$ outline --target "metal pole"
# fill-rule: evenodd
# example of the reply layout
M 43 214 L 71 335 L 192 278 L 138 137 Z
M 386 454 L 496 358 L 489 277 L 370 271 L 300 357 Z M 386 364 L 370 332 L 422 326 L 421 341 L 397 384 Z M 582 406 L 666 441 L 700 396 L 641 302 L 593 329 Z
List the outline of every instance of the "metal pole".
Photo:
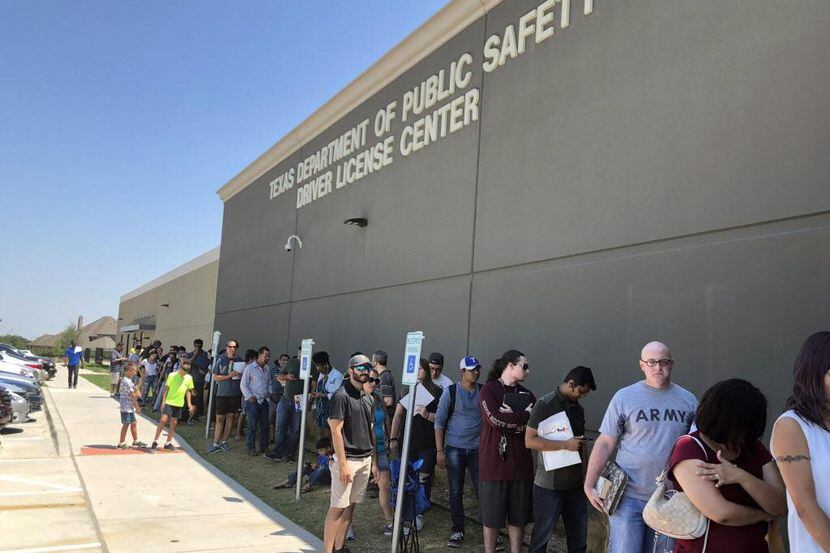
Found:
M 417 384 L 409 386 L 409 393 L 408 404 L 406 407 L 406 416 L 403 443 L 403 447 L 400 458 L 400 467 L 397 498 L 395 510 L 393 526 L 392 549 L 392 553 L 397 553 L 401 527 L 402 510 L 404 501 L 404 491 L 407 473 L 407 467 L 409 452 L 409 446 L 415 399 Z
M 221 333 L 220 331 L 215 331 L 213 335 L 212 349 L 213 355 L 213 361 L 210 367 L 210 381 L 209 394 L 208 409 L 206 418 L 205 435 L 205 439 L 209 438 L 209 433 L 212 405 L 214 394 L 214 390 L 216 386 L 215 380 L 213 376 L 213 372 L 218 356 L 218 349 Z
M 296 501 L 299 501 L 301 496 L 302 472 L 304 457 L 304 446 L 305 438 L 307 413 L 306 413 L 308 402 L 309 378 L 305 378 L 304 381 L 303 396 L 301 408 L 302 408 L 301 413 L 302 413 L 300 434 L 299 449 L 297 461 Z

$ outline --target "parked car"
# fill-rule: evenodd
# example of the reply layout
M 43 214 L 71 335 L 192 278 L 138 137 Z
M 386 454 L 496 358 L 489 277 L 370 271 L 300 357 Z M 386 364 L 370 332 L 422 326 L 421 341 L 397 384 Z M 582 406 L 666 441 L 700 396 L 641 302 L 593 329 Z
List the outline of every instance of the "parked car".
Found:
M 43 373 L 44 372 L 13 364 L 0 360 L 0 373 L 6 373 L 30 378 L 40 383 L 44 382 L 42 377 Z
M 0 430 L 11 422 L 13 410 L 12 405 L 12 399 L 11 394 L 4 386 L 0 386 Z
M 8 344 L 0 343 L 0 354 L 6 354 L 24 362 L 29 362 L 34 364 L 39 363 L 41 364 L 41 368 L 47 372 L 46 377 L 48 379 L 53 379 L 57 371 L 54 362 L 50 359 L 40 356 L 35 355 L 27 350 L 20 350 Z
M 29 415 L 31 411 L 31 407 L 29 401 L 26 400 L 24 396 L 10 391 L 12 399 L 12 418 L 11 423 L 13 424 L 26 422 L 30 419 Z
M 4 386 L 13 392 L 23 396 L 30 404 L 31 411 L 38 411 L 42 409 L 43 401 L 43 396 L 39 385 L 30 379 L 6 373 L 0 373 L 0 385 Z

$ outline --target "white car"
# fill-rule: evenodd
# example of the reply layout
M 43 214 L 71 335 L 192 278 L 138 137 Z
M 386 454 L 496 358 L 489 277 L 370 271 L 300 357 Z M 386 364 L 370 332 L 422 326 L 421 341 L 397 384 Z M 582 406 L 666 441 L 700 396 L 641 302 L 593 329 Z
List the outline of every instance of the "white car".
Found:
M 18 370 L 25 369 L 32 374 L 26 376 L 34 376 L 40 384 L 48 377 L 47 373 L 42 368 L 42 364 L 33 362 L 27 362 L 19 359 L 11 355 L 5 355 L 0 352 L 0 371 L 7 372 L 12 372 L 12 367 L 16 367 Z M 17 374 L 24 374 L 19 372 L 13 371 Z
M 44 378 L 42 374 L 43 371 L 7 362 L 4 360 L 0 360 L 0 373 L 7 373 L 9 374 L 27 377 L 42 385 L 42 383 Z
M 10 392 L 12 400 L 12 419 L 10 424 L 26 422 L 28 421 L 31 408 L 29 403 L 25 398 L 18 394 L 13 392 Z

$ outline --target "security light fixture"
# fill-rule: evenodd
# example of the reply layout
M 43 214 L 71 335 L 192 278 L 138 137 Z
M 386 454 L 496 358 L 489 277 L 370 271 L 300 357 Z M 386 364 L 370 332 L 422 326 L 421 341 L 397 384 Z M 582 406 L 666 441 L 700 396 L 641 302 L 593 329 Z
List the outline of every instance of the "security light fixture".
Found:
M 293 249 L 292 243 L 292 239 L 296 240 L 299 247 L 302 248 L 302 240 L 296 235 L 293 235 L 289 236 L 284 246 L 285 251 L 290 253 Z
M 368 219 L 363 217 L 359 218 L 349 218 L 344 220 L 344 225 L 349 225 L 356 226 L 362 228 L 366 227 L 368 224 Z

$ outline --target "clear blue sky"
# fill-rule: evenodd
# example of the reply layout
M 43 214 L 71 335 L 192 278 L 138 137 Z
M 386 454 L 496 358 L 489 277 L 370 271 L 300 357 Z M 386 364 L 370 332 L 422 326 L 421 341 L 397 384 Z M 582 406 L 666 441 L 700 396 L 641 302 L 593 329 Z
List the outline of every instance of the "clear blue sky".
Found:
M 119 296 L 220 244 L 222 205 L 215 191 L 443 6 L 446 0 L 252 1 L 200 1 L 150 2 L 0 0 L 0 191 L 4 245 L 0 259 L 0 334 L 11 332 L 29 337 L 57 332 L 82 313 L 88 322 L 104 315 L 117 316 Z

